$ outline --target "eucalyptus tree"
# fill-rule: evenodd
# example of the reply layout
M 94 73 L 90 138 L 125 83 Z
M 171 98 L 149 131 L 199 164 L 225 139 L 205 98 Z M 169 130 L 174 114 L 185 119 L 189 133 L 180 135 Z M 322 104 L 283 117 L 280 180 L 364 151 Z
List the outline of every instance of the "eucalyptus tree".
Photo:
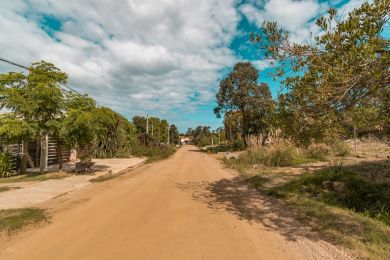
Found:
M 240 62 L 235 65 L 232 72 L 220 82 L 219 90 L 216 96 L 217 106 L 214 110 L 217 117 L 221 117 L 223 113 L 237 111 L 241 113 L 242 121 L 242 137 L 245 143 L 249 135 L 262 133 L 265 134 L 268 129 L 268 125 L 267 118 L 272 112 L 274 104 L 268 85 L 264 83 L 258 84 L 259 72 L 250 62 Z
M 179 136 L 179 132 L 176 126 L 177 125 L 172 124 L 171 126 L 170 124 L 169 132 L 169 136 L 170 142 L 168 143 L 173 144 L 178 144 L 180 140 Z

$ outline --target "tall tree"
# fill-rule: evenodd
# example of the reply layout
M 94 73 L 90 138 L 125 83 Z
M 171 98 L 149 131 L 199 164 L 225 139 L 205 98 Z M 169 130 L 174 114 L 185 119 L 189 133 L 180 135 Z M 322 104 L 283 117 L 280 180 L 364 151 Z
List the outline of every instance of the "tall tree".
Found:
M 217 117 L 221 117 L 222 113 L 233 111 L 240 111 L 242 118 L 242 137 L 245 143 L 248 136 L 252 134 L 266 133 L 268 129 L 267 117 L 272 111 L 274 104 L 268 85 L 264 83 L 258 84 L 259 74 L 258 70 L 249 62 L 240 62 L 235 65 L 232 72 L 224 79 L 220 82 L 219 91 L 216 96 L 217 102 L 217 106 L 214 110 Z
M 169 131 L 170 143 L 171 144 L 179 144 L 180 139 L 179 136 L 179 132 L 177 128 L 173 123 L 170 127 Z

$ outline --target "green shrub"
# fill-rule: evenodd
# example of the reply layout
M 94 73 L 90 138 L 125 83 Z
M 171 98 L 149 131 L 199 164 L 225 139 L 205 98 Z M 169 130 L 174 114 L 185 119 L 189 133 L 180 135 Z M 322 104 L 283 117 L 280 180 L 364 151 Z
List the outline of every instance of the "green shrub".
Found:
M 231 150 L 236 151 L 241 151 L 245 149 L 245 147 L 246 149 L 245 144 L 243 140 L 234 140 L 230 146 L 231 148 Z
M 3 178 L 9 177 L 12 175 L 13 171 L 12 162 L 9 155 L 5 153 L 0 153 L 0 177 Z
M 172 146 L 165 146 L 167 145 L 161 146 L 150 146 L 136 145 L 132 147 L 131 154 L 135 156 L 142 157 L 148 157 L 148 162 L 156 161 L 159 160 L 167 158 L 176 152 L 176 149 Z
M 323 160 L 327 157 L 325 156 L 329 156 L 331 153 L 332 148 L 329 146 L 325 144 L 321 143 L 317 143 L 312 144 L 307 148 L 306 153 L 307 157 L 312 159 L 319 160 Z
M 347 156 L 351 154 L 351 147 L 346 143 L 341 141 L 337 141 L 332 144 L 332 150 L 335 156 L 340 156 L 342 157 Z

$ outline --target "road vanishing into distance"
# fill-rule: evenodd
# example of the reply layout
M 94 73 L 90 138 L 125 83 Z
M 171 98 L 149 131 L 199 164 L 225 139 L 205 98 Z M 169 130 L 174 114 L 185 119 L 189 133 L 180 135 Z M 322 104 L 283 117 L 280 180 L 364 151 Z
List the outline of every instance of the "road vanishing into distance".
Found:
M 0 255 L 0 259 L 178 259 L 238 259 L 344 259 L 348 258 L 343 251 L 322 240 L 290 218 L 286 209 L 278 202 L 263 196 L 257 191 L 248 187 L 232 170 L 224 168 L 219 160 L 205 153 L 200 152 L 195 146 L 185 146 L 169 159 L 143 166 L 112 180 L 96 184 L 55 199 L 44 206 L 49 208 L 53 216 L 49 224 L 26 232 L 16 237 Z

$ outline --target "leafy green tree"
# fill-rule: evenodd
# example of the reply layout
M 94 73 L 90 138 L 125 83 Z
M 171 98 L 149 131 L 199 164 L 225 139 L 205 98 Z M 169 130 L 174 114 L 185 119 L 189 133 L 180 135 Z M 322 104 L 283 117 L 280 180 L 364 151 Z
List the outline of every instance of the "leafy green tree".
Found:
M 124 157 L 128 157 L 130 153 L 130 147 L 134 142 L 136 134 L 135 133 L 135 129 L 131 123 L 124 117 L 108 108 L 104 107 L 99 107 L 94 110 L 94 118 L 95 132 L 96 134 L 93 146 L 94 156 L 101 158 Z
M 44 61 L 40 61 L 31 65 L 28 76 L 21 73 L 14 73 L 2 74 L 0 77 L 0 108 L 5 108 L 14 112 L 16 116 L 21 118 L 31 125 L 36 126 L 36 130 L 41 142 L 40 170 L 44 173 L 46 164 L 46 154 L 45 137 L 51 130 L 57 118 L 61 117 L 64 112 L 64 94 L 59 85 L 66 83 L 68 78 L 66 74 L 62 72 L 52 64 Z
M 35 136 L 36 132 L 36 127 L 27 123 L 25 120 L 15 117 L 15 113 L 8 113 L 0 116 L 0 139 L 4 142 L 9 144 L 12 143 L 18 143 L 23 142 L 23 150 L 21 156 L 21 172 L 26 173 L 27 166 L 27 162 L 28 142 Z
M 242 115 L 240 111 L 229 111 L 224 114 L 224 126 L 226 130 L 225 134 L 227 139 L 231 142 L 242 138 Z
M 241 133 L 244 143 L 249 135 L 262 133 L 265 134 L 268 130 L 267 118 L 272 112 L 274 104 L 268 85 L 264 83 L 258 84 L 259 74 L 258 70 L 249 62 L 240 62 L 235 65 L 232 72 L 224 79 L 220 82 L 219 91 L 216 96 L 217 100 L 217 106 L 214 110 L 217 117 L 221 117 L 222 113 L 233 111 L 240 111 L 242 118 L 242 133 Z
M 194 129 L 191 129 L 191 132 L 189 133 L 192 138 L 192 142 L 196 145 L 200 147 L 203 147 L 211 144 L 212 132 L 211 134 L 210 127 L 208 126 L 198 126 Z
M 390 63 L 389 40 L 384 38 L 382 33 L 385 25 L 389 20 L 390 5 L 388 0 L 376 0 L 371 3 L 366 3 L 350 12 L 346 19 L 341 19 L 334 8 L 329 9 L 327 16 L 320 17 L 316 23 L 320 29 L 320 33 L 314 38 L 312 43 L 297 44 L 291 41 L 288 32 L 277 27 L 277 22 L 264 22 L 259 35 L 252 34 L 251 39 L 263 52 L 265 57 L 277 61 L 278 67 L 273 75 L 274 77 L 287 76 L 284 81 L 288 92 L 283 95 L 281 109 L 285 112 L 283 121 L 288 121 L 287 115 L 294 126 L 291 132 L 295 132 L 295 136 L 306 136 L 304 142 L 311 138 L 335 138 L 343 132 L 340 128 L 343 123 L 341 117 L 349 112 L 373 103 L 383 104 L 387 102 L 385 93 L 389 93 L 390 83 L 390 76 L 389 71 Z
M 137 134 L 146 133 L 146 129 L 147 121 L 145 117 L 139 116 L 134 116 L 132 120 L 133 123 L 136 128 Z
M 179 136 L 179 132 L 177 128 L 173 123 L 170 127 L 169 131 L 170 143 L 171 144 L 179 144 L 180 139 Z
M 94 115 L 95 109 L 90 110 L 75 109 L 73 108 L 67 111 L 67 116 L 64 120 L 61 127 L 60 134 L 66 141 L 69 146 L 77 146 L 78 150 L 82 155 L 80 157 L 82 161 L 87 160 L 91 157 L 91 153 L 96 134 L 97 127 L 95 124 L 95 120 Z

